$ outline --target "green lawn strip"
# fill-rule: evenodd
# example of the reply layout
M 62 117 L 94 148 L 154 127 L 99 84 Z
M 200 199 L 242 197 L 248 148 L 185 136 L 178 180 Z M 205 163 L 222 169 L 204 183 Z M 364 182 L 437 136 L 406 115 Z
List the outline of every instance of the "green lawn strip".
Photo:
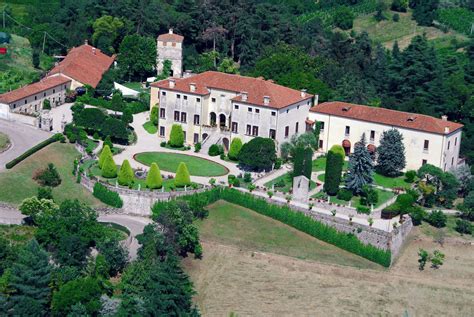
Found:
M 394 177 L 390 177 L 384 176 L 378 173 L 374 173 L 374 183 L 377 185 L 387 188 L 410 188 L 410 183 L 405 182 L 405 178 L 404 176 Z
M 183 162 L 187 165 L 190 175 L 199 176 L 205 176 L 209 177 L 226 175 L 228 173 L 228 169 L 222 165 L 219 164 L 212 161 L 197 157 L 178 153 L 152 152 L 145 152 L 134 155 L 134 159 L 141 163 L 150 166 L 153 162 L 157 163 L 161 170 L 169 172 L 175 173 L 180 162 Z
M 152 134 L 156 134 L 158 130 L 158 127 L 154 125 L 151 121 L 148 121 L 143 124 L 143 128 L 149 133 Z
M 325 174 L 324 173 L 319 175 L 318 175 L 317 179 L 322 182 L 326 181 L 325 180 Z
M 286 193 L 289 192 L 293 185 L 292 184 L 292 180 L 291 173 L 289 172 L 276 178 L 264 184 L 265 188 L 271 189 L 272 185 L 276 184 L 282 180 L 283 180 L 285 184 L 283 187 L 279 187 L 275 186 L 275 190 Z M 310 189 L 312 189 L 316 188 L 316 184 L 314 181 L 310 181 Z
M 241 248 L 265 252 L 270 252 L 307 260 L 313 260 L 326 263 L 351 266 L 362 268 L 380 269 L 381 267 L 372 262 L 324 242 L 269 217 L 261 215 L 249 209 L 223 201 L 219 201 L 207 207 L 210 212 L 208 218 L 202 221 L 197 221 L 202 239 L 225 244 L 235 245 Z
M 44 169 L 48 163 L 53 163 L 57 168 L 62 180 L 61 184 L 57 187 L 53 189 L 53 195 L 56 201 L 60 203 L 67 199 L 78 199 L 83 202 L 95 206 L 103 205 L 98 200 L 93 197 L 91 193 L 81 185 L 76 183 L 76 177 L 72 176 L 73 163 L 74 159 L 79 157 L 80 155 L 73 145 L 56 142 L 44 148 L 27 158 L 11 169 L 0 173 L 0 201 L 18 205 L 26 198 L 37 195 L 38 183 L 31 178 L 38 169 Z
M 6 134 L 2 133 L 0 133 L 0 152 L 7 147 L 9 143 L 10 143 L 9 138 Z
M 323 157 L 320 157 L 314 160 L 313 159 L 312 170 L 314 172 L 321 171 L 325 171 L 326 167 L 326 163 L 327 159 L 324 155 Z M 344 171 L 348 169 L 348 162 L 349 161 L 345 160 L 343 165 L 343 169 Z
M 86 150 L 87 153 L 89 151 L 93 151 L 99 146 L 99 142 L 88 138 L 86 141 L 87 145 Z
M 375 189 L 378 193 L 379 200 L 377 204 L 374 205 L 374 209 L 380 206 L 386 202 L 390 199 L 396 195 L 392 192 L 383 190 L 376 188 Z M 331 196 L 330 198 L 330 202 L 336 204 L 344 205 L 348 205 L 350 201 L 345 201 L 337 198 L 337 196 Z M 354 196 L 351 200 L 351 206 L 355 208 L 359 206 L 364 206 L 360 204 L 360 197 L 358 196 Z M 321 192 L 312 196 L 312 198 L 321 199 L 323 194 L 322 195 Z

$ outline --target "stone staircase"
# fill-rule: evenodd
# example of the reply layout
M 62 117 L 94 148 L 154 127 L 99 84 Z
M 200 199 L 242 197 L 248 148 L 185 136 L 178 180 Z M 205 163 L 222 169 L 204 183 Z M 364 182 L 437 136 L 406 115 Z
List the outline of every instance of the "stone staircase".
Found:
M 222 142 L 222 136 L 220 133 L 216 132 L 217 133 L 210 133 L 208 137 L 202 142 L 202 147 L 200 152 L 203 153 L 208 153 L 209 148 L 214 144 L 221 144 Z

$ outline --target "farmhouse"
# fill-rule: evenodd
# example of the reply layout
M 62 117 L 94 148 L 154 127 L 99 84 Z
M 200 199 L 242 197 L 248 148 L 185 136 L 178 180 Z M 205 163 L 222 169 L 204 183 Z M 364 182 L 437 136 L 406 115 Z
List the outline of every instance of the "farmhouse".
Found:
M 278 85 L 269 80 L 228 74 L 213 71 L 209 71 L 186 78 L 171 78 L 151 84 L 151 106 L 157 105 L 159 109 L 159 137 L 168 138 L 173 124 L 180 124 L 185 132 L 185 139 L 188 144 L 200 142 L 208 144 L 222 143 L 227 149 L 232 138 L 239 137 L 245 142 L 256 136 L 273 138 L 278 146 L 290 139 L 292 135 L 304 132 L 306 119 L 313 100 L 313 95 Z
M 383 132 L 392 129 L 396 129 L 403 135 L 407 165 L 406 170 L 415 170 L 427 163 L 434 165 L 446 171 L 455 168 L 462 163 L 459 157 L 462 129 L 463 125 L 448 121 L 445 115 L 440 119 L 425 115 L 404 112 L 341 102 L 325 102 L 311 108 L 309 114 L 309 123 L 312 124 L 317 121 L 321 123 L 321 130 L 319 144 L 320 149 L 326 152 L 335 144 L 342 145 L 347 154 L 351 153 L 355 143 L 359 141 L 363 133 L 365 133 L 369 151 L 376 152 Z

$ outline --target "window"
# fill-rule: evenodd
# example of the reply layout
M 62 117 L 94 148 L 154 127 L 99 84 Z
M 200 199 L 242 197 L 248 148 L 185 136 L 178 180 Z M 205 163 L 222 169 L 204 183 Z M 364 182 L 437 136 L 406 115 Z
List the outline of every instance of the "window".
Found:
M 451 162 L 451 166 L 455 165 L 454 164 L 454 157 L 452 157 Z
M 457 144 L 457 136 L 455 139 L 455 147 Z
M 184 100 L 187 100 L 189 98 L 185 95 L 183 96 Z
M 175 111 L 174 114 L 174 121 L 179 121 L 180 117 L 180 112 L 179 111 Z
M 183 131 L 184 142 L 186 143 L 186 131 Z
M 276 137 L 276 130 L 274 129 L 270 129 L 269 132 L 269 136 L 271 139 L 275 139 Z
M 199 102 L 202 100 L 200 98 L 196 98 L 196 102 L 200 103 Z
M 423 149 L 424 151 L 428 151 L 429 147 L 429 140 L 425 140 L 424 143 Z
M 319 148 L 322 149 L 323 147 L 323 140 L 319 140 Z
M 450 141 L 448 141 L 447 149 L 449 150 L 450 148 Z
M 248 112 L 252 112 L 253 111 L 252 108 L 248 107 Z
M 215 103 L 216 102 L 216 98 L 211 98 L 212 103 Z
M 236 122 L 232 122 L 231 127 L 233 133 L 238 133 L 238 123 Z
M 194 143 L 198 143 L 199 141 L 199 134 L 198 133 L 194 133 L 194 138 L 193 136 Z
M 165 108 L 160 108 L 160 118 L 165 118 L 166 112 Z
M 33 100 L 37 100 L 37 96 L 33 97 L 36 98 Z
M 181 99 L 181 95 L 179 94 L 177 94 L 177 99 Z
M 425 159 L 423 159 L 422 162 L 422 166 L 426 164 L 427 164 L 427 160 Z
M 181 122 L 186 123 L 187 121 L 187 116 L 186 112 L 182 112 L 181 115 Z
M 298 133 L 299 129 L 299 122 L 296 122 L 295 127 L 295 133 Z
M 255 109 L 256 114 L 257 113 L 260 113 L 260 109 Z
M 247 125 L 246 128 L 246 134 L 249 135 L 251 134 L 251 125 Z
M 375 139 L 375 131 L 373 130 L 371 130 L 370 135 L 370 140 L 374 141 L 373 140 Z
M 285 129 L 285 138 L 288 138 L 289 136 L 289 126 L 286 126 Z
M 324 122 L 320 122 L 320 131 L 324 131 L 325 123 Z
M 253 126 L 252 131 L 252 135 L 254 136 L 258 136 L 258 126 Z
M 200 123 L 200 116 L 198 115 L 194 115 L 194 125 L 199 125 Z
M 162 91 L 162 96 L 166 96 L 166 92 L 164 91 Z
M 165 128 L 162 126 L 161 125 L 159 131 L 160 129 L 160 136 L 163 137 L 165 136 Z
M 24 103 L 27 104 L 27 100 L 25 98 Z
M 46 92 L 44 92 L 43 95 L 43 97 L 46 97 Z
M 345 134 L 346 136 L 350 134 L 350 126 L 346 126 L 345 129 Z
M 287 108 L 286 113 L 289 113 L 289 109 L 288 110 Z
M 234 105 L 234 109 L 237 110 L 239 109 L 239 105 Z
M 276 116 L 276 112 L 274 111 L 272 111 L 271 114 L 271 116 Z
M 300 106 L 298 104 L 297 108 L 298 110 Z
M 13 108 L 15 109 L 16 108 L 16 104 L 13 104 Z

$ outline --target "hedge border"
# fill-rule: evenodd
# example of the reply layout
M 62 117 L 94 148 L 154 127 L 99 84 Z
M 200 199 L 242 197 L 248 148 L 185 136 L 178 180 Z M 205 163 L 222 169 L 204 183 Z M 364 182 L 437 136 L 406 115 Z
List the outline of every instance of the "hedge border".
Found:
M 5 166 L 7 169 L 11 169 L 19 163 L 38 151 L 51 144 L 58 141 L 60 141 L 65 137 L 60 133 L 58 133 L 32 147 L 19 156 L 7 163 Z
M 110 190 L 104 185 L 98 182 L 97 181 L 94 185 L 93 190 L 93 196 L 100 200 L 102 202 L 110 206 L 117 208 L 121 208 L 123 205 L 123 201 L 118 193 L 114 191 Z

